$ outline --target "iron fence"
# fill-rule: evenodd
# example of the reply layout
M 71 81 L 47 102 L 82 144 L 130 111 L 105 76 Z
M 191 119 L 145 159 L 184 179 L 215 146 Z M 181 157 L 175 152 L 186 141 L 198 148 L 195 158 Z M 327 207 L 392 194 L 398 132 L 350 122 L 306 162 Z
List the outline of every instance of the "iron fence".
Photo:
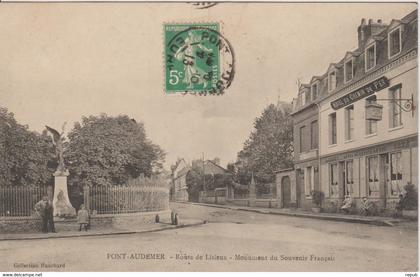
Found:
M 31 216 L 34 212 L 34 207 L 36 203 L 42 199 L 42 196 L 47 195 L 48 191 L 48 187 L 44 186 L 0 186 L 0 216 L 5 217 L 9 216 L 13 217 L 24 216 Z
M 165 187 L 153 186 L 136 186 L 131 185 L 127 186 L 105 186 L 85 187 L 85 203 L 87 203 L 87 208 L 94 212 L 94 210 L 99 214 L 106 214 L 129 213 L 165 210 L 169 208 L 169 189 Z
M 249 194 L 248 193 L 244 194 L 234 193 L 234 199 L 247 199 L 249 198 Z

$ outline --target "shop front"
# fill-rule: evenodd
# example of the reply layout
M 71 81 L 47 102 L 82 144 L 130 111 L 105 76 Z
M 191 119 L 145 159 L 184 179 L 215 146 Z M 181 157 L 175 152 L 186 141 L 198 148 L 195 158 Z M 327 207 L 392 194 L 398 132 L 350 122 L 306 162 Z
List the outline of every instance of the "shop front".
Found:
M 326 202 L 335 202 L 335 205 L 340 205 L 346 195 L 351 195 L 354 201 L 354 208 L 358 207 L 362 197 L 367 197 L 372 201 L 382 210 L 390 212 L 394 209 L 400 193 L 404 193 L 404 186 L 411 183 L 418 187 L 418 180 L 417 135 L 397 140 L 336 154 L 321 158 L 322 178 L 322 188 L 326 197 Z

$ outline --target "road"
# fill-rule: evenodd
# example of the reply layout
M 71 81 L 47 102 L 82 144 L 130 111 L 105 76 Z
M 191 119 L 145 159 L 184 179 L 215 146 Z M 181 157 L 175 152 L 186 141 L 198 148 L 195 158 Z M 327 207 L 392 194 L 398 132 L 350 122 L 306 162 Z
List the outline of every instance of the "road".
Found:
M 418 270 L 418 240 L 416 224 L 407 224 L 403 226 L 387 227 L 282 216 L 230 210 L 186 204 L 171 203 L 180 215 L 180 220 L 188 218 L 204 218 L 210 222 L 200 226 L 142 234 L 18 241 L 0 241 L 0 270 L 9 271 L 406 271 L 410 272 Z M 43 263 L 48 266 L 62 266 L 58 268 L 40 268 Z M 39 268 L 22 268 L 31 264 Z

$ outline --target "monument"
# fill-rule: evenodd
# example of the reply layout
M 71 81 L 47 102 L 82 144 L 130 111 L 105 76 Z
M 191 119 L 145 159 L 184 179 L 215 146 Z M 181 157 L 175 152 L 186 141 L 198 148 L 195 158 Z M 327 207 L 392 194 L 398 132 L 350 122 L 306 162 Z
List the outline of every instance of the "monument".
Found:
M 256 184 L 254 178 L 253 172 L 252 172 L 250 185 L 249 186 L 249 206 L 251 207 L 255 207 L 256 205 Z
M 65 167 L 63 153 L 63 142 L 64 138 L 63 137 L 65 124 L 63 124 L 62 130 L 61 134 L 56 130 L 46 125 L 47 130 L 52 134 L 53 140 L 58 158 L 58 165 L 57 169 L 54 174 L 55 179 L 54 182 L 54 194 L 53 199 L 54 217 L 66 218 L 70 217 L 74 217 L 76 214 L 75 208 L 73 208 L 69 200 L 68 194 L 67 183 L 67 178 L 69 174 L 68 170 Z

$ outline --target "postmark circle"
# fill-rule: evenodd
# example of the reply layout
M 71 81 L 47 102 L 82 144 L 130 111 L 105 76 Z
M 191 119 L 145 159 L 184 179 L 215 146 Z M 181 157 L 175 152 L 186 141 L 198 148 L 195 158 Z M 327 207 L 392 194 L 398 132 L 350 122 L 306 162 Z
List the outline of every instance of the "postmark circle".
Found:
M 166 58 L 166 87 L 167 91 L 181 92 L 182 94 L 209 95 L 219 95 L 224 94 L 225 90 L 230 87 L 235 75 L 235 58 L 233 49 L 229 41 L 218 31 L 205 26 L 189 26 L 178 32 L 165 44 Z

